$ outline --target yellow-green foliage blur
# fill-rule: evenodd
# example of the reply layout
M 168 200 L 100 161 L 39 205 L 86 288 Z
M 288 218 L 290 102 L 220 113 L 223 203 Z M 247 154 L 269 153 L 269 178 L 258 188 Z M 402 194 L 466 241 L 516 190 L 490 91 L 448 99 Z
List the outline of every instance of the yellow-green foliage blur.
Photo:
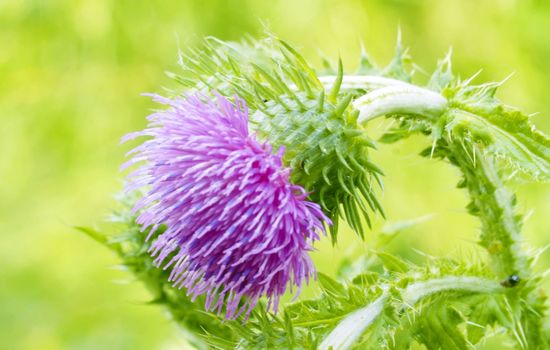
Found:
M 117 170 L 130 146 L 118 144 L 122 134 L 145 127 L 145 117 L 155 105 L 141 92 L 162 92 L 162 88 L 176 86 L 163 73 L 168 70 L 177 71 L 177 49 L 195 45 L 203 36 L 212 35 L 229 40 L 238 40 L 245 34 L 260 34 L 267 28 L 301 49 L 310 61 L 319 64 L 318 50 L 335 59 L 341 55 L 347 69 L 355 69 L 361 40 L 376 60 L 384 64 L 391 56 L 399 26 L 416 64 L 419 82 L 434 68 L 436 60 L 453 47 L 455 70 L 465 78 L 483 69 L 477 81 L 502 79 L 514 72 L 498 96 L 530 113 L 540 112 L 534 121 L 545 133 L 550 133 L 550 1 L 538 0 L 352 0 L 243 0 L 112 1 L 104 0 L 0 0 L 0 349 L 164 349 L 185 348 L 183 337 L 158 307 L 147 305 L 148 293 L 137 283 L 126 283 L 131 276 L 115 268 L 117 260 L 108 250 L 73 229 L 73 225 L 92 225 L 102 219 L 114 204 L 112 195 L 121 189 L 123 175 Z M 459 176 L 445 164 L 416 156 L 428 141 L 414 137 L 396 146 L 384 146 L 374 155 L 379 165 L 386 171 L 384 201 L 389 223 L 434 213 L 432 219 L 403 233 L 389 248 L 413 260 L 422 260 L 414 248 L 432 255 L 475 254 L 477 223 L 465 213 L 465 194 L 454 188 Z M 514 185 L 519 194 L 519 208 L 525 213 L 533 211 L 524 228 L 527 243 L 537 246 L 550 244 L 550 185 L 521 183 Z M 326 239 L 314 255 L 320 271 L 333 274 L 341 257 L 368 253 L 368 241 L 384 223 L 379 217 L 374 231 L 364 244 L 350 232 L 340 235 L 345 238 L 333 249 Z M 541 261 L 541 268 L 550 266 L 550 253 Z M 316 294 L 313 287 L 303 295 Z

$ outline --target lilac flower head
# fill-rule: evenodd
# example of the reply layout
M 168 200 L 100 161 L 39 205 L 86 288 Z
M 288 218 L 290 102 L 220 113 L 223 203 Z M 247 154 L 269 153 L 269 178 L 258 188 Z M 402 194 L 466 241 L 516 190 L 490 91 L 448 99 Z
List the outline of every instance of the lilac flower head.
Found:
M 236 97 L 234 104 L 219 95 L 214 102 L 201 95 L 190 95 L 185 98 L 170 99 L 154 96 L 157 101 L 167 105 L 169 109 L 149 115 L 149 128 L 143 131 L 127 135 L 124 140 L 140 136 L 152 137 L 130 152 L 132 157 L 126 166 L 145 161 L 129 178 L 128 190 L 143 188 L 146 194 L 136 203 L 134 210 L 139 212 L 137 222 L 152 233 L 162 224 L 167 228 L 152 244 L 150 251 L 157 265 L 171 269 L 170 279 L 177 288 L 185 287 L 193 300 L 200 295 L 206 295 L 206 310 L 221 313 L 225 304 L 225 318 L 234 319 L 244 312 L 248 315 L 261 296 L 267 296 L 270 308 L 276 312 L 280 296 L 285 293 L 288 284 L 297 286 L 298 292 L 303 282 L 314 276 L 315 270 L 308 253 L 329 221 L 316 203 L 306 201 L 307 194 L 303 188 L 289 182 L 289 171 L 282 163 L 283 147 L 274 154 L 269 144 L 258 142 L 248 130 L 248 112 L 245 102 Z

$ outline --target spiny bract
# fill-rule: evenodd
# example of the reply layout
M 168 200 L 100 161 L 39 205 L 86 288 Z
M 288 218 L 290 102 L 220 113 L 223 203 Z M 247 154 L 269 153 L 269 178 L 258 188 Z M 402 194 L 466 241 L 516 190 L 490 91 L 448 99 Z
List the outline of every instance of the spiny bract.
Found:
M 290 169 L 284 168 L 282 162 L 284 147 L 273 155 L 270 144 L 258 142 L 248 130 L 248 111 L 244 102 L 235 97 L 235 105 L 220 95 L 215 102 L 202 95 L 190 95 L 185 98 L 168 99 L 156 96 L 157 101 L 167 105 L 169 109 L 155 113 L 149 117 L 150 124 L 148 129 L 128 135 L 125 140 L 144 135 L 153 137 L 130 152 L 133 156 L 126 166 L 145 161 L 129 178 L 129 190 L 145 188 L 146 193 L 136 204 L 134 210 L 139 212 L 137 223 L 153 232 L 162 224 L 167 228 L 153 243 L 150 250 L 157 264 L 171 269 L 170 279 L 178 289 L 184 287 L 192 298 L 206 294 L 206 310 L 216 310 L 220 313 L 226 305 L 225 317 L 232 320 L 244 312 L 249 313 L 262 295 L 267 295 L 272 310 L 277 311 L 279 297 L 285 293 L 289 281 L 298 288 L 316 273 L 308 254 L 314 242 L 324 230 L 324 223 L 331 223 L 317 204 L 305 200 L 307 194 L 303 188 L 289 182 Z

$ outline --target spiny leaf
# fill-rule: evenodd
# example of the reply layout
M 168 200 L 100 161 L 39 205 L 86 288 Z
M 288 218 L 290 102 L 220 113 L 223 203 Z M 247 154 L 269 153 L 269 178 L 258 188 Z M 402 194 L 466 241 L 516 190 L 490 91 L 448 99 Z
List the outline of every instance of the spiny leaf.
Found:
M 87 235 L 98 242 L 102 244 L 106 244 L 107 242 L 107 237 L 103 234 L 89 227 L 75 226 L 74 228 L 79 231 Z
M 372 74 L 376 75 L 377 69 L 375 64 L 371 59 L 368 54 L 365 48 L 363 43 L 361 43 L 361 50 L 359 62 L 359 67 L 357 71 L 358 76 L 359 75 L 365 75 Z
M 486 86 L 463 86 L 457 87 L 451 100 L 452 105 L 456 107 L 449 110 L 448 121 L 445 129 L 452 133 L 451 137 L 468 138 L 483 145 L 485 150 L 505 160 L 507 165 L 530 175 L 537 179 L 544 181 L 550 180 L 550 138 L 538 131 L 531 123 L 529 117 L 519 111 L 500 103 L 494 96 L 493 87 Z M 498 83 L 494 88 L 498 87 Z
M 346 292 L 345 288 L 338 282 L 327 275 L 323 273 L 319 272 L 318 275 L 318 280 L 321 288 L 327 293 L 336 296 L 343 296 L 347 293 Z
M 369 326 L 373 324 L 383 311 L 387 297 L 386 295 L 383 295 L 365 307 L 347 315 L 324 339 L 319 348 L 321 350 L 327 350 L 331 349 L 336 350 L 345 350 L 350 349 L 361 336 Z
M 343 75 L 343 64 L 341 58 L 340 58 L 338 62 L 338 68 L 337 75 L 330 92 L 328 96 L 329 101 L 333 103 L 336 103 L 337 97 L 342 83 Z
M 379 251 L 375 252 L 376 256 L 381 260 L 383 264 L 386 269 L 392 272 L 406 272 L 409 268 L 409 264 L 397 257 L 391 254 L 384 252 Z
M 387 67 L 385 67 L 381 75 L 394 78 L 408 82 L 411 81 L 411 76 L 409 72 L 405 67 L 405 66 L 410 60 L 407 50 L 403 48 L 401 33 L 399 30 L 397 37 L 397 40 L 393 59 Z
M 453 74 L 452 69 L 451 62 L 452 50 L 449 50 L 445 58 L 439 61 L 436 69 L 432 75 L 428 84 L 426 85 L 430 88 L 437 91 L 442 91 L 445 87 L 449 86 L 451 82 L 453 82 L 455 78 Z

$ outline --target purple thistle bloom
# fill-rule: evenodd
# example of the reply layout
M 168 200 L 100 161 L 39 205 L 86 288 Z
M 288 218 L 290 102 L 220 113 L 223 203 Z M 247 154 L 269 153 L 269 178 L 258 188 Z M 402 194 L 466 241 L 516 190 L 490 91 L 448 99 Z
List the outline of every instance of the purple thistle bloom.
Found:
M 123 140 L 144 136 L 152 137 L 130 152 L 133 158 L 126 163 L 124 167 L 145 161 L 129 178 L 128 191 L 144 187 L 145 195 L 135 204 L 134 211 L 139 211 L 137 222 L 152 233 L 162 224 L 168 228 L 153 242 L 150 250 L 156 265 L 171 269 L 170 280 L 176 288 L 185 287 L 193 300 L 200 295 L 206 295 L 205 309 L 221 313 L 225 304 L 225 317 L 232 320 L 245 312 L 247 316 L 262 295 L 269 299 L 268 308 L 276 312 L 280 296 L 284 294 L 289 281 L 300 290 L 303 281 L 315 276 L 315 269 L 308 254 L 314 241 L 319 239 L 319 232 L 324 233 L 324 223 L 330 224 L 330 220 L 322 212 L 318 204 L 306 201 L 307 194 L 302 187 L 289 183 L 289 169 L 282 164 L 283 147 L 274 155 L 269 143 L 260 143 L 248 132 L 248 112 L 245 102 L 236 97 L 234 105 L 223 97 L 217 95 L 217 102 L 209 101 L 205 96 L 191 95 L 183 99 L 169 99 L 154 95 L 155 100 L 171 107 L 147 117 L 150 122 L 148 129 L 127 135 Z

